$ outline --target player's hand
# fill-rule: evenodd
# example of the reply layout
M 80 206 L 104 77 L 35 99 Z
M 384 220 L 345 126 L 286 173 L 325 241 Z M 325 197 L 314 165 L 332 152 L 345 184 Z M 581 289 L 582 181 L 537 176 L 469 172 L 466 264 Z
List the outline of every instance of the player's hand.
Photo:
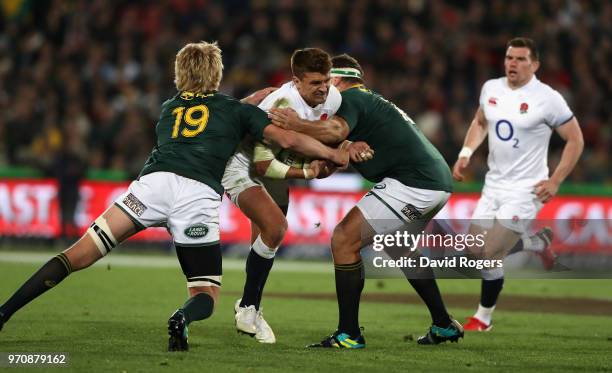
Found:
M 351 162 L 358 163 L 368 161 L 374 157 L 374 150 L 370 148 L 370 147 L 367 143 L 362 141 L 354 142 L 348 144 L 348 149 Z
M 257 91 L 253 93 L 247 97 L 242 99 L 241 102 L 253 105 L 258 105 L 266 96 L 278 89 L 275 87 L 268 87 Z
M 347 168 L 349 164 L 350 160 L 350 154 L 349 156 L 348 146 L 344 146 L 344 143 L 337 148 L 333 150 L 333 156 L 329 160 L 337 169 L 342 170 Z
M 292 129 L 293 123 L 299 122 L 299 117 L 296 111 L 291 108 L 271 108 L 268 114 L 269 119 L 271 119 L 272 123 L 277 126 L 284 129 Z
M 316 178 L 321 179 L 327 177 L 335 172 L 337 169 L 334 164 L 326 160 L 312 160 L 306 170 L 306 179 L 311 179 Z
M 560 184 L 555 181 L 548 179 L 550 180 L 543 180 L 539 182 L 535 185 L 534 192 L 536 196 L 541 202 L 546 203 L 556 195 L 558 191 Z
M 464 179 L 463 170 L 468 166 L 469 162 L 469 158 L 465 157 L 460 157 L 456 162 L 453 167 L 453 170 L 452 175 L 455 180 L 459 181 L 463 181 Z

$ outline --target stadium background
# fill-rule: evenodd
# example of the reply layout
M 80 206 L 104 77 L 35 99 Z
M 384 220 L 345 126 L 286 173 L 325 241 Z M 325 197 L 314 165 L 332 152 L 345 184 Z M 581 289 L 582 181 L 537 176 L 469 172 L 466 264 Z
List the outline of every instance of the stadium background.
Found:
M 172 78 L 174 53 L 188 41 L 218 40 L 223 51 L 225 70 L 221 91 L 240 97 L 265 86 L 277 86 L 290 78 L 289 57 L 295 48 L 318 45 L 333 54 L 347 52 L 357 57 L 365 68 L 367 83 L 409 113 L 452 166 L 477 105 L 480 86 L 485 80 L 502 75 L 504 45 L 512 36 L 530 36 L 538 42 L 543 62 L 537 77 L 562 93 L 579 120 L 585 139 L 585 152 L 553 203 L 543 210 L 541 219 L 589 219 L 600 223 L 575 247 L 600 250 L 603 266 L 611 263 L 612 175 L 608 156 L 612 140 L 612 71 L 612 3 L 605 1 L 554 0 L 542 1 L 337 0 L 223 1 L 189 0 L 137 1 L 0 0 L 0 299 L 6 298 L 54 251 L 62 250 L 77 231 L 64 232 L 68 237 L 60 240 L 60 191 L 79 191 L 81 199 L 74 216 L 80 232 L 142 168 L 154 142 L 154 127 L 161 102 L 175 93 Z M 269 279 L 265 297 L 266 317 L 277 333 L 277 346 L 261 346 L 235 334 L 232 324 L 233 302 L 241 293 L 248 224 L 226 200 L 221 210 L 225 255 L 239 258 L 224 260 L 224 291 L 214 317 L 189 329 L 193 353 L 173 357 L 165 352 L 164 322 L 174 306 L 184 301 L 184 280 L 163 230 L 153 231 L 147 240 L 122 246 L 93 268 L 76 275 L 17 314 L 0 333 L 0 351 L 69 351 L 75 371 L 251 371 L 368 370 L 405 371 L 407 365 L 417 371 L 467 370 L 610 371 L 612 363 L 609 353 L 612 305 L 609 280 L 508 280 L 496 315 L 496 328 L 492 335 L 470 335 L 458 345 L 431 350 L 418 349 L 413 340 L 429 324 L 428 313 L 403 280 L 368 280 L 361 308 L 361 321 L 366 327 L 369 348 L 361 354 L 312 354 L 301 349 L 330 331 L 337 317 L 328 243 L 333 226 L 364 192 L 368 184 L 350 172 L 311 184 L 295 183 L 288 244 L 280 255 L 301 261 L 278 260 Z M 468 218 L 480 190 L 486 167 L 486 150 L 481 148 L 474 156 L 467 183 L 456 184 L 457 191 L 443 215 L 448 218 Z M 441 291 L 457 319 L 470 315 L 477 303 L 480 287 L 477 281 L 440 280 Z M 550 165 L 557 164 L 563 142 L 554 134 L 549 154 Z M 581 261 L 585 253 L 570 247 L 559 247 L 565 255 Z
M 452 166 L 478 103 L 479 90 L 484 80 L 501 75 L 505 42 L 518 34 L 536 38 L 543 58 L 538 77 L 562 93 L 577 116 L 585 136 L 585 152 L 560 192 L 574 196 L 590 195 L 590 199 L 571 198 L 558 200 L 582 205 L 574 214 L 574 218 L 603 218 L 609 215 L 612 178 L 607 156 L 612 144 L 610 92 L 612 74 L 607 66 L 612 53 L 611 43 L 612 5 L 604 1 L 483 2 L 475 1 L 236 1 L 174 0 L 157 2 L 135 1 L 3 1 L 0 43 L 0 178 L 0 236 L 57 237 L 60 233 L 58 195 L 80 181 L 94 181 L 80 188 L 81 202 L 76 208 L 76 222 L 81 232 L 122 188 L 139 172 L 154 143 L 154 127 L 162 101 L 173 95 L 173 56 L 186 41 L 218 40 L 224 54 L 225 72 L 221 91 L 239 97 L 266 86 L 277 86 L 290 79 L 289 58 L 294 49 L 307 46 L 321 47 L 333 54 L 347 52 L 360 59 L 369 85 L 407 111 Z M 320 194 L 301 191 L 290 213 L 290 235 L 286 243 L 302 245 L 293 251 L 294 256 L 325 255 L 326 249 L 313 250 L 307 241 L 324 245 L 334 225 L 367 187 L 357 175 L 349 173 L 311 184 Z M 444 217 L 467 219 L 476 197 L 481 185 L 486 169 L 486 152 L 483 148 L 473 158 L 467 183 L 458 184 L 454 202 L 467 198 L 456 212 L 451 203 Z M 238 212 L 226 203 L 223 216 L 225 243 L 242 242 L 248 237 L 248 226 Z M 564 143 L 554 135 L 549 156 L 551 167 L 557 164 Z M 560 205 L 543 218 L 559 218 Z M 155 239 L 167 239 L 161 232 Z

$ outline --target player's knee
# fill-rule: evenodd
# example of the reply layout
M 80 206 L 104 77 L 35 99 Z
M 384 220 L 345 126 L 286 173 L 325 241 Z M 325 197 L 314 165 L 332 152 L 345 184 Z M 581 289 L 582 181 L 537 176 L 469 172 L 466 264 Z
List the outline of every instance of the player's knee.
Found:
M 270 247 L 276 247 L 280 246 L 283 240 L 288 228 L 287 222 L 285 218 L 277 220 L 263 227 L 260 227 L 261 232 L 261 236 L 266 245 Z
M 64 252 L 68 261 L 69 261 L 72 271 L 77 271 L 86 268 L 90 266 L 103 257 L 103 256 L 92 240 L 88 238 L 88 234 L 87 233 L 74 244 Z
M 360 243 L 359 239 L 355 240 L 353 232 L 348 232 L 344 226 L 340 224 L 334 230 L 332 237 L 331 244 L 332 252 L 333 254 L 350 253 L 354 252 L 359 251 L 360 247 L 359 243 Z
M 196 295 L 204 293 L 209 295 L 213 300 L 215 307 L 217 303 L 219 298 L 221 288 L 216 286 L 194 286 L 190 287 L 188 286 L 189 293 L 191 297 L 195 297 Z

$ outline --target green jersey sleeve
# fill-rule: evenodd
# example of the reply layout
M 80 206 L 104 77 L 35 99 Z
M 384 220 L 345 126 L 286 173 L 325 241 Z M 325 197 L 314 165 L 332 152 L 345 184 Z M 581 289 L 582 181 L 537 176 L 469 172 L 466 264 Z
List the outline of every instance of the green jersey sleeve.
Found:
M 245 129 L 252 137 L 258 141 L 263 141 L 264 128 L 271 123 L 265 112 L 257 107 L 249 104 L 242 104 L 240 115 L 241 115 L 241 122 Z
M 359 117 L 360 113 L 360 106 L 359 104 L 352 94 L 351 89 L 346 91 L 342 92 L 342 102 L 340 107 L 336 113 L 336 115 L 343 118 L 347 123 L 351 131 L 354 129 L 358 122 Z

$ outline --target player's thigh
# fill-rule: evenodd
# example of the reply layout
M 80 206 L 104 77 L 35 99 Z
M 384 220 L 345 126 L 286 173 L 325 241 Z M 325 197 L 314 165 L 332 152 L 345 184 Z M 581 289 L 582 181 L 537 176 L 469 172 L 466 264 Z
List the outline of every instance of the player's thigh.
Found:
M 80 239 L 65 252 L 74 270 L 82 269 L 92 264 L 100 258 L 106 255 L 117 245 L 140 230 L 152 225 L 165 221 L 168 213 L 168 191 L 172 190 L 172 177 L 177 175 L 169 173 L 155 173 L 143 176 L 140 180 L 133 181 L 125 192 L 116 199 L 114 203 L 103 214 L 96 218 L 87 231 Z
M 510 230 L 517 232 L 521 234 L 527 232 L 530 226 L 537 216 L 543 205 L 539 200 L 529 193 L 507 193 L 509 194 L 502 195 L 500 207 L 496 213 L 495 217 L 498 222 Z
M 187 281 L 187 285 L 192 295 L 202 291 L 209 293 L 216 299 L 219 290 L 209 288 L 220 288 L 222 277 L 222 261 L 220 245 L 219 218 L 219 209 L 222 197 L 207 185 L 195 180 L 184 178 L 180 182 L 180 187 L 167 223 L 168 228 L 173 238 L 179 262 Z
M 502 259 L 515 245 L 523 234 L 527 232 L 531 223 L 536 217 L 538 212 L 541 207 L 541 203 L 528 194 L 512 193 L 502 193 L 499 197 L 499 207 L 495 213 L 494 224 L 492 228 L 484 230 L 484 251 L 483 255 L 487 258 L 496 259 Z
M 114 247 L 137 232 L 137 228 L 130 218 L 120 209 L 112 204 L 103 214 L 98 217 L 84 235 L 74 244 L 64 251 L 74 271 L 82 269 L 87 267 L 94 263 L 105 255 Z
M 229 199 L 238 207 L 240 207 L 240 199 L 239 197 L 242 192 L 252 187 L 260 186 L 261 182 L 252 177 L 249 169 L 249 165 L 242 162 L 238 156 L 234 155 L 228 163 L 222 178 L 222 184 Z
M 204 292 L 209 294 L 217 302 L 222 284 L 222 257 L 221 255 L 220 242 L 207 244 L 195 244 L 186 246 L 175 243 L 177 257 L 186 280 L 188 289 L 191 296 Z
M 472 216 L 470 228 L 470 233 L 475 233 L 482 230 L 492 228 L 497 211 L 499 207 L 496 203 L 495 196 L 484 189 L 477 203 Z
M 288 180 L 278 180 L 265 178 L 257 179 L 255 180 L 261 182 L 272 199 L 283 211 L 286 216 L 289 201 L 289 184 Z
M 251 221 L 258 229 L 267 245 L 274 247 L 279 245 L 283 238 L 287 228 L 287 222 L 283 212 L 262 186 L 255 186 L 247 189 L 240 193 L 238 198 L 240 209 Z
M 115 200 L 114 205 L 123 211 L 128 218 L 131 219 L 135 226 L 141 230 L 153 226 L 163 226 L 167 221 L 171 213 L 176 197 L 180 189 L 181 181 L 187 178 L 168 172 L 155 172 L 141 177 L 137 180 L 132 182 L 125 193 L 122 194 Z
M 335 262 L 343 262 L 342 257 L 346 254 L 352 255 L 359 252 L 361 248 L 371 243 L 375 232 L 366 220 L 359 208 L 353 207 L 343 219 L 336 226 L 332 235 L 331 246 Z
M 193 246 L 210 245 L 219 242 L 220 233 L 219 222 L 219 208 L 221 204 L 222 197 L 208 185 L 192 179 L 180 177 L 179 186 L 175 195 L 172 207 L 167 219 L 166 225 L 172 236 L 175 244 L 183 246 Z
M 450 196 L 449 192 L 422 189 L 407 186 L 392 178 L 386 178 L 381 182 L 377 184 L 358 202 L 357 206 L 363 214 L 371 228 L 378 235 L 393 235 L 399 231 L 411 234 L 417 234 L 422 232 L 433 217 L 445 204 Z M 399 245 L 385 245 L 385 252 L 392 258 L 406 256 L 419 255 L 411 247 Z

